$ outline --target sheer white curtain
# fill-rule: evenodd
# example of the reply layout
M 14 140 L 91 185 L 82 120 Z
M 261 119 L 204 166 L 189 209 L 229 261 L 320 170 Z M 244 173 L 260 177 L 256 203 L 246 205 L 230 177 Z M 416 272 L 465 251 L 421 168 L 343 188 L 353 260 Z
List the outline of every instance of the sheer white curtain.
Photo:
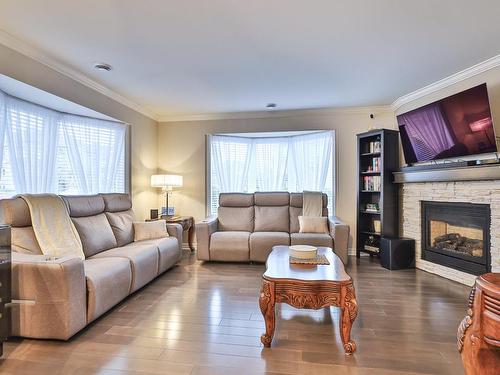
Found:
M 251 139 L 242 137 L 225 136 L 213 135 L 211 141 L 212 165 L 217 179 L 219 192 L 243 192 L 247 191 L 249 168 L 253 151 L 253 143 Z
M 329 168 L 332 159 L 333 145 L 333 132 L 328 131 L 324 132 L 319 132 L 305 135 L 290 137 L 291 171 L 290 171 L 296 186 L 297 191 L 309 190 L 316 191 L 323 191 L 325 190 Z
M 58 123 L 59 113 L 31 103 L 8 96 L 5 96 L 5 103 L 5 128 L 14 185 L 17 193 L 33 193 L 56 192 L 57 188 L 55 175 L 56 159 L 56 153 L 58 142 Z
M 109 121 L 71 115 L 62 115 L 61 120 L 61 129 L 66 147 L 66 150 L 73 174 L 80 194 L 91 194 L 114 191 L 115 182 L 120 165 L 123 161 L 125 146 L 124 142 L 126 129 L 126 125 Z
M 255 183 L 255 188 L 250 187 L 249 191 L 287 191 L 287 185 L 286 179 L 289 150 L 289 137 L 271 137 L 269 138 L 257 138 L 253 140 L 254 148 L 253 164 L 251 169 L 254 173 L 255 177 L 249 180 Z
M 5 97 L 4 93 L 0 90 L 0 171 L 2 171 L 3 163 L 4 148 L 5 134 L 6 119 L 5 104 Z

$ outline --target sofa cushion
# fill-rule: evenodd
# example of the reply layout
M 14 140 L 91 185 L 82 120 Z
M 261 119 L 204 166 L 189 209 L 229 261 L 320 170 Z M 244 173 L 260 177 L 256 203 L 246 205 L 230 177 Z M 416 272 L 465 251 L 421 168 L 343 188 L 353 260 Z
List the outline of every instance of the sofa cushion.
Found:
M 254 207 L 253 206 L 249 207 L 218 207 L 218 231 L 245 231 L 252 232 L 254 229 Z
M 84 195 L 80 196 L 61 196 L 65 202 L 68 208 L 69 213 L 72 218 L 77 217 L 82 217 L 93 216 L 104 212 L 105 208 L 105 204 L 102 196 L 98 195 Z
M 306 245 L 328 247 L 333 248 L 333 239 L 329 234 L 325 233 L 293 233 L 289 236 L 291 236 L 291 245 Z
M 15 227 L 11 228 L 11 243 L 12 251 L 21 253 L 34 254 L 40 255 L 42 252 L 35 236 L 33 228 L 30 226 L 28 227 Z
M 110 224 L 118 246 L 123 246 L 128 244 L 134 241 L 134 232 L 133 223 L 134 217 L 132 209 L 127 211 L 115 212 L 104 212 Z
M 250 261 L 265 262 L 268 256 L 272 250 L 273 246 L 280 245 L 290 245 L 290 236 L 288 232 L 255 232 L 250 234 Z
M 91 322 L 129 295 L 132 279 L 132 275 L 130 262 L 127 258 L 113 257 L 108 258 L 87 259 L 83 262 L 87 288 L 87 323 Z
M 92 259 L 114 257 L 128 258 L 131 264 L 132 274 L 132 281 L 131 292 L 134 292 L 155 278 L 158 273 L 158 261 L 159 259 L 158 250 L 155 245 L 138 242 L 134 242 L 125 246 L 112 249 L 101 252 L 93 256 Z
M 210 260 L 231 261 L 242 261 L 246 262 L 249 261 L 249 240 L 250 232 L 244 231 L 228 231 L 224 232 L 216 232 L 211 235 L 210 240 Z
M 290 233 L 298 233 L 300 230 L 299 222 L 298 217 L 302 215 L 302 208 L 300 207 L 296 207 L 290 206 L 289 210 L 290 214 Z M 323 210 L 323 216 L 327 217 L 328 215 L 328 211 L 326 207 L 324 207 Z
M 113 233 L 113 231 L 104 213 L 93 216 L 71 218 L 76 228 L 81 240 L 85 256 L 89 257 L 105 250 L 113 248 L 117 246 L 117 242 Z
M 177 238 L 173 237 L 166 237 L 166 238 L 142 241 L 139 243 L 143 244 L 152 245 L 157 247 L 159 254 L 159 265 L 158 274 L 163 273 L 177 263 L 181 258 L 182 253 L 181 253 Z
M 249 207 L 254 205 L 254 195 L 245 193 L 221 193 L 219 196 L 219 206 L 226 207 Z
M 169 236 L 166 225 L 166 220 L 161 220 L 133 222 L 134 234 L 134 241 L 150 240 L 155 239 L 159 239 L 164 238 Z
M 328 224 L 328 217 L 304 216 L 298 216 L 299 221 L 300 233 L 329 233 Z
M 116 212 L 127 211 L 132 209 L 132 202 L 130 197 L 128 194 L 120 193 L 108 193 L 104 194 L 100 194 L 104 200 L 105 206 L 105 212 Z
M 268 231 L 289 232 L 289 210 L 288 206 L 255 206 L 255 232 L 262 231 Z
M 256 192 L 254 196 L 255 206 L 288 206 L 290 197 L 288 192 Z
M 289 204 L 291 207 L 295 207 L 302 208 L 303 206 L 303 193 L 290 193 L 290 200 Z M 325 208 L 328 206 L 328 198 L 327 194 L 323 193 L 322 196 L 322 207 Z

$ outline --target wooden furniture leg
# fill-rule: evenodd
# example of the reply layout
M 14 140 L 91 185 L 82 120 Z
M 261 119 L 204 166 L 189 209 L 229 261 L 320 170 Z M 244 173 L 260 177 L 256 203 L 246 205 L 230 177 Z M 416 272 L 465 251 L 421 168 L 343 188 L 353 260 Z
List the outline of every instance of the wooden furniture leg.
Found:
M 193 244 L 194 240 L 195 232 L 195 224 L 194 219 L 193 219 L 189 228 L 188 233 L 188 244 L 191 251 L 194 251 L 195 249 Z
M 266 332 L 261 336 L 261 340 L 262 344 L 266 347 L 270 347 L 274 335 L 275 327 L 275 285 L 271 282 L 264 279 L 262 283 L 261 291 L 259 301 L 260 308 L 264 318 L 265 322 Z
M 354 288 L 352 284 L 343 287 L 342 293 L 343 297 L 341 301 L 340 331 L 342 341 L 346 355 L 352 355 L 356 350 L 356 345 L 354 341 L 350 337 L 351 328 L 354 321 L 357 315 L 358 311 L 357 301 L 356 301 Z

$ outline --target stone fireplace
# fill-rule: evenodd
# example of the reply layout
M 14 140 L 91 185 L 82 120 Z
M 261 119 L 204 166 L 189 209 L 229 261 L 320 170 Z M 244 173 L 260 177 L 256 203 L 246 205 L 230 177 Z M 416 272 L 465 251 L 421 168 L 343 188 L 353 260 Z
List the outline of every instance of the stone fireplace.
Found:
M 467 285 L 473 285 L 477 274 L 489 271 L 500 272 L 500 180 L 439 182 L 403 182 L 401 189 L 401 197 L 402 235 L 416 240 L 416 267 L 421 269 Z M 470 208 L 466 216 L 459 212 L 460 206 Z M 428 205 L 433 202 L 438 203 L 437 207 L 428 211 Z M 434 215 L 434 219 L 430 220 L 429 214 Z M 446 209 L 441 205 L 447 205 Z
M 421 257 L 425 260 L 461 271 L 475 275 L 479 275 L 490 271 L 490 204 L 477 204 L 458 202 L 443 202 L 421 201 L 422 233 L 421 245 L 422 249 Z

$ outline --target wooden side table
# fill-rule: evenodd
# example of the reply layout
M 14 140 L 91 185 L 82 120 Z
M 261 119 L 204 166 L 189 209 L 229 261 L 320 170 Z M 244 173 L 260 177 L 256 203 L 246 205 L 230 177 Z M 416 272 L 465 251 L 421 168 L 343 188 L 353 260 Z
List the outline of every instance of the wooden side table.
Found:
M 180 224 L 184 231 L 188 230 L 188 244 L 191 251 L 194 251 L 195 249 L 193 244 L 195 231 L 195 222 L 193 216 L 162 216 L 161 219 L 165 219 L 167 223 L 174 224 Z

